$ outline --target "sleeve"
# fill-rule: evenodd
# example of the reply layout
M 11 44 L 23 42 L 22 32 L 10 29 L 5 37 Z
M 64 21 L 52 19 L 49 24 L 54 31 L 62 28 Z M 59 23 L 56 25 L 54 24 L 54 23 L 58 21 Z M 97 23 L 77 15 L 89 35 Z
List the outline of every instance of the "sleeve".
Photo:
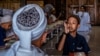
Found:
M 87 55 L 89 53 L 90 49 L 87 42 L 86 41 L 86 40 L 83 36 L 82 41 L 83 46 L 83 50 Z
M 90 23 L 90 16 L 88 12 L 86 14 L 85 12 L 85 17 L 87 18 L 85 18 L 87 23 Z

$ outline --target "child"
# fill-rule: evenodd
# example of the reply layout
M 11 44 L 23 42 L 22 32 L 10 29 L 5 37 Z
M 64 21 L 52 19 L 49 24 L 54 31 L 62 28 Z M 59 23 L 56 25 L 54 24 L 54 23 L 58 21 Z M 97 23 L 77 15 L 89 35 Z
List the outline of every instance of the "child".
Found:
M 62 36 L 62 38 L 58 46 L 58 50 L 60 51 L 63 50 L 63 55 L 66 56 L 66 55 L 70 56 L 75 54 L 76 53 L 81 52 L 85 54 L 84 56 L 87 56 L 89 51 L 90 51 L 90 49 L 84 37 L 78 34 L 77 31 L 78 28 L 80 24 L 80 20 L 78 16 L 74 15 L 73 15 L 69 17 L 68 16 L 67 23 L 64 23 L 65 31 L 62 35 L 61 38 Z
M 2 16 L 0 23 L 0 49 L 5 48 L 5 44 L 4 40 L 6 37 L 6 31 L 10 29 L 11 25 L 11 16 L 7 15 L 3 17 Z

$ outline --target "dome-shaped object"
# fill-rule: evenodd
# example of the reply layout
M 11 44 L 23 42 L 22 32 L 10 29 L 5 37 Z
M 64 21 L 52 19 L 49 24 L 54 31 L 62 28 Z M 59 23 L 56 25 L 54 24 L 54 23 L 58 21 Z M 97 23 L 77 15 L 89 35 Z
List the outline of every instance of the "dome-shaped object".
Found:
M 37 39 L 41 36 L 44 31 L 46 27 L 47 21 L 43 11 L 38 5 L 34 4 L 30 4 L 21 8 L 17 11 L 16 12 L 13 17 L 13 29 L 15 29 L 16 31 L 15 27 L 19 28 L 17 30 L 28 31 L 32 31 L 31 34 L 31 36 L 33 40 Z M 16 32 L 15 31 L 15 33 L 16 33 Z

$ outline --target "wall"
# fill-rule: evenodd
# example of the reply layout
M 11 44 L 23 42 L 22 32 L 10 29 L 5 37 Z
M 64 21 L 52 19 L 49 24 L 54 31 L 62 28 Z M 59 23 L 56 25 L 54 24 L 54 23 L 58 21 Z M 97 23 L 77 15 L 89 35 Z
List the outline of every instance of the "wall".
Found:
M 0 2 L 0 8 L 10 9 L 14 10 L 18 10 L 16 9 L 20 8 L 20 0 L 3 0 L 1 1 Z
M 34 4 L 32 3 L 40 5 L 42 8 L 44 5 L 44 1 L 42 0 L 27 0 L 27 4 Z

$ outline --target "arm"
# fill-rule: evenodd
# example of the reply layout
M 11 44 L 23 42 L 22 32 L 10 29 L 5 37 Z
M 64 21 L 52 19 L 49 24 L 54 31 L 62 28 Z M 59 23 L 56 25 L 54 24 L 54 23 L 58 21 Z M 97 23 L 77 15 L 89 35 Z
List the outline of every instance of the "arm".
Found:
M 58 51 L 61 51 L 63 49 L 66 37 L 67 37 L 67 35 L 69 32 L 67 24 L 64 22 L 64 25 L 65 29 L 64 27 L 65 31 L 64 32 L 66 33 L 62 33 L 64 34 L 60 37 L 62 37 L 60 42 L 58 46 Z
M 6 41 L 8 41 L 12 39 L 18 40 L 18 39 L 16 35 L 12 35 L 12 36 L 7 37 L 3 40 Z
M 58 46 L 58 51 L 61 51 L 63 48 L 65 42 L 66 36 L 66 34 L 63 34 L 62 38 Z

